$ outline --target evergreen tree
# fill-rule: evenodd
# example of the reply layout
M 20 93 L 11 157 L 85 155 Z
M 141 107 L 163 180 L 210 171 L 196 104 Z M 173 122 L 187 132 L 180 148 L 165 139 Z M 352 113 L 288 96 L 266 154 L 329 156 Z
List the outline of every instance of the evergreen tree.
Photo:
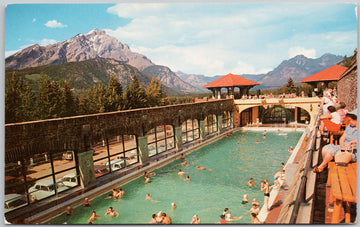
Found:
M 152 80 L 146 89 L 146 93 L 148 102 L 148 104 L 150 107 L 159 106 L 163 105 L 163 97 L 162 86 L 160 82 L 154 77 L 153 76 Z
M 90 114 L 91 113 L 89 109 L 89 98 L 88 93 L 84 90 L 83 89 L 80 95 L 78 107 L 77 113 L 80 115 Z
M 74 95 L 68 82 L 65 82 L 62 92 L 61 102 L 62 106 L 61 116 L 63 117 L 67 117 L 76 115 L 77 113 L 76 97 Z
M 124 99 L 125 105 L 125 109 L 133 109 L 147 107 L 147 98 L 145 89 L 140 84 L 138 80 L 136 75 L 134 75 L 133 78 L 132 82 L 127 86 L 125 94 L 125 101 Z
M 123 109 L 123 93 L 121 84 L 120 84 L 116 78 L 111 75 L 110 77 L 108 89 L 108 99 L 109 111 L 114 111 Z
M 62 105 L 61 101 L 62 93 L 59 85 L 58 82 L 54 81 L 50 81 L 49 77 L 48 77 L 42 73 L 41 72 L 39 83 L 39 93 L 37 99 L 37 104 L 36 113 L 38 117 L 38 119 L 47 119 L 56 118 L 61 116 L 62 109 Z
M 24 81 L 22 77 L 18 78 L 14 72 L 11 78 L 5 80 L 5 123 L 10 123 L 26 121 L 34 120 L 34 107 L 35 99 L 33 94 L 28 83 Z
M 292 78 L 290 77 L 288 80 L 288 82 L 286 86 L 286 93 L 296 93 L 296 86 Z

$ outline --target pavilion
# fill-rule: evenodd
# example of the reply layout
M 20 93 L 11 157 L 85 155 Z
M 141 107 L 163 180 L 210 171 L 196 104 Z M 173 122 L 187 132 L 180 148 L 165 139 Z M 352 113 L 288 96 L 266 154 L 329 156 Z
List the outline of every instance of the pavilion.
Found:
M 213 94 L 214 99 L 217 95 L 217 99 L 221 99 L 221 90 L 222 88 L 226 88 L 228 92 L 227 92 L 229 96 L 234 96 L 234 89 L 239 87 L 240 91 L 240 97 L 243 95 L 247 94 L 248 95 L 250 89 L 254 86 L 259 85 L 259 83 L 252 81 L 236 75 L 230 73 L 218 79 L 203 86 L 201 87 L 211 90 Z
M 329 83 L 335 81 L 337 82 L 340 79 L 341 75 L 349 68 L 342 66 L 338 65 L 334 65 L 321 71 L 312 75 L 301 80 L 300 81 L 300 82 L 307 83 L 311 84 L 314 88 L 315 87 L 317 86 L 317 83 L 322 82 L 326 85 L 324 86 L 327 87 Z

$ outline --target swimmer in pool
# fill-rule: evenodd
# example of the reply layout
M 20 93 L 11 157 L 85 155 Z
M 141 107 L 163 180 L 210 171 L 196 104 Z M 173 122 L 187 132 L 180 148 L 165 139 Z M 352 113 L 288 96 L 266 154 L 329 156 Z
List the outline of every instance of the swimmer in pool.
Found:
M 185 181 L 190 181 L 190 178 L 188 174 L 184 180 Z
M 290 148 L 288 150 L 289 153 L 292 153 L 294 149 L 291 145 Z
M 150 178 L 146 176 L 145 175 L 145 179 L 144 183 L 149 183 L 150 182 Z
M 180 157 L 181 159 L 185 159 L 185 156 L 183 152 Z
M 187 161 L 185 159 L 183 163 L 180 164 L 183 165 L 187 165 Z
M 151 195 L 148 193 L 146 194 L 146 198 L 144 199 L 149 200 L 152 202 L 159 202 L 161 201 L 153 200 Z
M 245 193 L 242 200 L 242 204 L 245 204 L 249 202 L 248 197 L 247 199 L 248 195 L 246 194 Z
M 111 215 L 109 216 L 114 217 L 116 214 L 117 216 L 116 217 L 120 216 L 119 215 L 119 213 L 117 211 L 113 210 L 112 206 L 111 208 L 110 206 L 105 214 L 105 217 L 107 215 Z
M 255 202 L 254 204 L 253 202 L 252 207 L 248 212 L 247 210 L 247 213 L 251 213 L 251 216 L 252 224 L 259 224 L 260 222 L 260 221 L 257 216 L 258 216 L 259 212 L 260 214 L 259 204 L 258 206 Z
M 204 167 L 197 166 L 197 169 L 200 170 L 206 170 L 206 168 Z
M 87 198 L 86 197 L 84 203 L 83 201 L 83 206 L 88 207 L 92 206 L 91 205 L 92 201 Z
M 93 211 L 91 216 L 88 220 L 89 225 L 90 224 L 93 224 L 93 220 L 94 222 L 97 218 L 101 219 L 101 217 L 95 214 L 97 213 L 94 211 Z
M 158 215 L 154 214 L 152 216 L 151 222 L 150 220 L 149 224 L 157 224 L 157 219 L 156 221 L 157 216 Z
M 247 183 L 249 187 L 252 187 L 254 185 L 254 181 L 253 178 L 250 178 L 250 179 Z
M 176 209 L 177 206 L 176 205 L 173 201 L 171 204 L 171 206 L 172 210 Z
M 111 193 L 106 197 L 104 199 L 116 198 L 118 194 L 118 190 L 115 188 L 113 188 Z
M 200 224 L 201 222 L 200 217 L 199 219 L 198 215 L 195 214 L 192 219 L 191 223 L 189 224 Z
M 70 207 L 72 206 L 67 206 L 66 210 L 66 214 L 69 215 L 70 215 L 74 212 L 74 208 Z
M 180 176 L 182 176 L 186 173 L 184 172 L 180 169 L 178 169 L 178 175 Z
M 265 142 L 261 142 L 257 140 L 254 142 L 258 144 L 259 143 L 263 143 Z
M 121 189 L 123 188 L 119 188 L 119 190 L 116 196 L 118 198 L 122 198 L 124 195 L 125 193 L 126 192 Z
M 225 208 L 224 211 L 220 217 L 222 218 L 225 217 L 225 220 L 228 222 L 235 221 L 239 220 L 243 218 L 243 216 L 237 217 L 231 217 L 233 216 L 229 213 L 229 209 L 227 208 Z

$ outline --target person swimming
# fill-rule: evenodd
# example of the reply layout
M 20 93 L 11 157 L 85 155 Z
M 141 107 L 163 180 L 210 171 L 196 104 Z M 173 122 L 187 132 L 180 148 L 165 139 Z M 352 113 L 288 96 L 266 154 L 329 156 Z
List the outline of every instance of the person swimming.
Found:
M 119 215 L 120 214 L 116 211 L 112 209 L 114 208 L 110 207 L 109 207 L 107 211 L 104 215 L 107 216 L 105 215 L 110 215 L 111 217 L 115 217 L 113 216 L 117 215 L 116 217 L 120 216 Z
M 83 201 L 83 206 L 88 207 L 92 206 L 91 205 L 92 201 L 87 198 L 86 197 L 84 203 Z
M 184 172 L 180 169 L 178 169 L 178 175 L 180 176 L 182 176 L 186 173 Z
M 247 199 L 248 195 L 246 194 L 245 193 L 242 200 L 242 204 L 245 204 L 249 202 L 248 197 Z
M 249 187 L 252 187 L 254 185 L 254 181 L 253 178 L 250 178 L 250 179 L 247 183 Z

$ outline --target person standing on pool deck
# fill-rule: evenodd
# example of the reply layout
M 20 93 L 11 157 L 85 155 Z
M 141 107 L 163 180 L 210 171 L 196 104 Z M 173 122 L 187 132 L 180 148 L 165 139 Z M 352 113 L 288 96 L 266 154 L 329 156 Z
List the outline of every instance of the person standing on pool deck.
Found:
M 261 184 L 261 191 L 265 192 L 264 193 L 264 204 L 266 207 L 268 212 L 269 208 L 268 205 L 270 194 L 269 192 L 270 190 L 269 184 L 266 178 Z
M 115 217 L 113 216 L 117 215 L 116 217 L 120 216 L 119 215 L 120 214 L 116 211 L 112 209 L 114 208 L 110 207 L 109 208 L 105 214 L 104 213 L 105 216 L 109 214 L 111 217 Z

